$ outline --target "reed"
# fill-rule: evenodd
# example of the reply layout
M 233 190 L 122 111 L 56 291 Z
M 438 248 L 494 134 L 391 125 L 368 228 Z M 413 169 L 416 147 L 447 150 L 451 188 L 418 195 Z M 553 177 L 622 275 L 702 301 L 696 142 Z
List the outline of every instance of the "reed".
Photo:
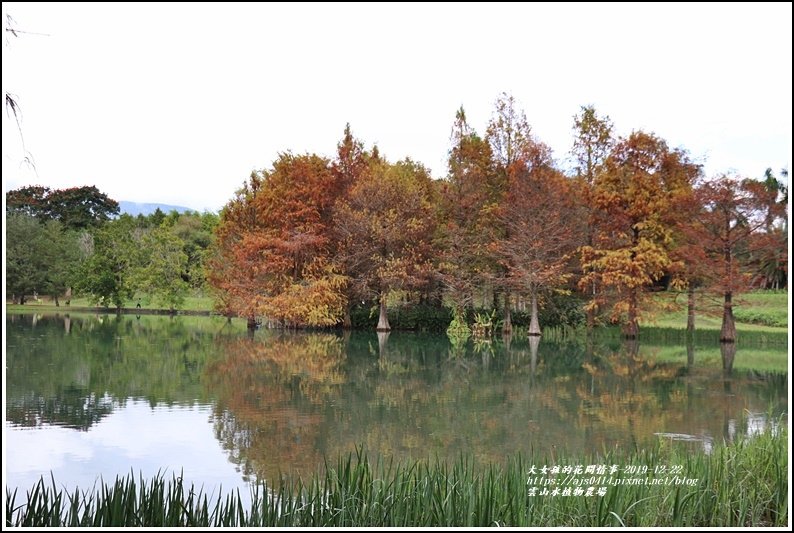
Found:
M 53 479 L 40 481 L 22 497 L 6 490 L 6 526 L 61 526 L 88 527 L 111 526 L 223 527 L 264 526 L 338 527 L 473 526 L 660 527 L 673 526 L 696 527 L 781 527 L 788 524 L 788 458 L 786 424 L 782 421 L 766 433 L 735 443 L 716 446 L 709 454 L 692 452 L 662 440 L 650 449 L 631 452 L 611 451 L 590 457 L 513 457 L 503 465 L 481 465 L 467 456 L 450 463 L 435 461 L 395 462 L 371 459 L 360 449 L 338 460 L 307 481 L 283 475 L 272 487 L 263 483 L 252 489 L 250 504 L 244 504 L 239 492 L 217 498 L 183 484 L 181 477 L 159 475 L 149 481 L 129 475 L 107 484 L 100 481 L 91 490 L 66 493 Z M 616 465 L 621 469 L 612 478 L 637 479 L 641 483 L 609 485 L 605 496 L 530 495 L 530 488 L 537 485 L 530 468 L 555 465 Z M 558 488 L 563 488 L 564 474 L 558 474 L 555 479 Z M 667 483 L 675 470 L 678 479 L 691 481 Z M 642 473 L 626 474 L 624 470 L 635 466 Z M 651 484 L 658 478 L 666 484 Z

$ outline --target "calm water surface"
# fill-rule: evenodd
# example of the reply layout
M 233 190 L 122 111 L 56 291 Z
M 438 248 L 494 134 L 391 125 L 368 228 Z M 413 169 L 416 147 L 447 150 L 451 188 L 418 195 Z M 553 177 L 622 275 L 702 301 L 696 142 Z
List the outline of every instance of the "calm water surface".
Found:
M 720 347 L 612 343 L 589 345 L 582 339 L 530 341 L 525 338 L 452 347 L 445 336 L 408 333 L 313 333 L 284 334 L 259 330 L 250 338 L 243 323 L 200 317 L 99 316 L 94 315 L 7 315 L 5 446 L 5 487 L 26 491 L 43 475 L 68 488 L 90 488 L 100 476 L 107 481 L 131 473 L 150 478 L 158 472 L 180 475 L 209 492 L 246 487 L 254 480 L 274 480 L 282 471 L 309 475 L 322 466 L 324 456 L 333 460 L 363 444 L 370 454 L 396 458 L 454 458 L 463 452 L 483 461 L 501 462 L 517 453 L 556 457 L 564 454 L 643 446 L 665 438 L 706 454 L 715 442 L 735 439 L 761 430 L 788 410 L 786 374 L 744 370 L 741 361 L 786 357 L 787 346 L 740 348 L 735 352 L 720 352 Z

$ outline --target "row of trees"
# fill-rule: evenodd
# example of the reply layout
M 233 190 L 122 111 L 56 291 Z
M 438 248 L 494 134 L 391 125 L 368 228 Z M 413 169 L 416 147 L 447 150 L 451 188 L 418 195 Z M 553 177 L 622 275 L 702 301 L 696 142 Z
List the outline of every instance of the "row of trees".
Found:
M 122 308 L 124 302 L 142 294 L 152 298 L 157 303 L 171 310 L 180 308 L 189 292 L 202 290 L 206 282 L 204 263 L 207 249 L 211 243 L 213 230 L 218 220 L 217 215 L 210 213 L 201 214 L 192 212 L 180 214 L 173 210 L 168 216 L 156 212 L 148 217 L 124 215 L 106 224 L 93 235 L 91 253 L 81 265 L 74 280 L 76 289 L 98 303 Z
M 6 291 L 16 301 L 23 304 L 29 295 L 51 296 L 59 306 L 59 298 L 65 297 L 68 305 L 73 293 L 87 296 L 95 304 L 119 307 L 136 296 L 145 295 L 172 310 L 180 307 L 189 291 L 204 289 L 206 282 L 204 262 L 219 217 L 211 213 L 178 213 L 174 211 L 167 215 L 159 210 L 148 216 L 118 215 L 118 204 L 92 186 L 52 191 L 46 188 L 33 186 L 8 192 L 6 196 Z
M 444 180 L 432 180 L 426 168 L 410 159 L 390 163 L 376 148 L 367 151 L 347 127 L 333 160 L 310 154 L 281 154 L 270 169 L 255 172 L 222 211 L 209 273 L 223 311 L 249 317 L 250 325 L 261 315 L 285 325 L 307 326 L 349 325 L 350 306 L 359 301 L 379 304 L 378 330 L 389 330 L 386 305 L 395 298 L 447 305 L 458 318 L 476 302 L 503 309 L 503 331 L 511 331 L 511 311 L 518 301 L 528 302 L 531 310 L 530 334 L 541 334 L 536 309 L 553 294 L 578 292 L 585 301 L 588 327 L 604 321 L 622 324 L 626 337 L 636 337 L 649 290 L 664 284 L 683 290 L 719 293 L 724 301 L 724 341 L 736 338 L 732 318 L 733 295 L 756 283 L 779 284 L 786 278 L 786 190 L 769 171 L 763 182 L 726 175 L 706 179 L 684 149 L 671 149 L 663 139 L 641 130 L 616 138 L 611 121 L 585 106 L 575 118 L 573 151 L 577 168 L 566 175 L 554 162 L 550 148 L 538 139 L 512 97 L 503 93 L 498 100 L 483 138 L 469 125 L 463 108 L 457 112 L 452 130 L 448 172 Z
M 92 232 L 119 213 L 119 204 L 93 186 L 76 187 L 60 190 L 39 186 L 26 186 L 6 193 L 6 289 L 16 302 L 24 303 L 27 296 L 39 294 L 52 296 L 58 305 L 58 297 L 66 295 L 69 300 L 69 291 L 78 266 L 86 256 L 86 240 Z
M 723 302 L 724 340 L 735 339 L 732 312 L 734 294 L 751 286 L 784 287 L 787 264 L 786 188 L 768 171 L 760 182 L 726 175 L 706 179 L 684 149 L 671 149 L 664 140 L 642 130 L 616 138 L 611 121 L 585 106 L 573 121 L 575 170 L 564 173 L 553 160 L 550 148 L 535 137 L 526 118 L 509 95 L 500 96 L 483 137 L 470 126 L 462 107 L 456 114 L 452 129 L 447 178 L 434 181 L 423 166 L 409 159 L 391 163 L 374 147 L 367 151 L 347 127 L 333 160 L 310 154 L 281 154 L 270 169 L 255 172 L 218 216 L 159 212 L 147 217 L 118 216 L 118 204 L 91 186 L 53 191 L 43 187 L 26 187 L 7 193 L 7 291 L 20 299 L 36 291 L 58 297 L 73 287 L 101 304 L 119 306 L 139 292 L 151 294 L 170 308 L 179 307 L 189 287 L 201 288 L 207 278 L 217 293 L 221 311 L 248 317 L 252 326 L 262 316 L 287 326 L 349 325 L 352 305 L 374 303 L 380 310 L 377 329 L 388 330 L 387 304 L 403 300 L 448 306 L 459 321 L 474 307 L 501 308 L 503 331 L 510 332 L 512 308 L 530 306 L 529 334 L 539 335 L 538 308 L 561 294 L 583 299 L 588 328 L 605 321 L 622 324 L 626 337 L 636 337 L 641 314 L 647 309 L 649 289 L 665 286 L 688 292 L 693 329 L 696 294 L 719 294 Z

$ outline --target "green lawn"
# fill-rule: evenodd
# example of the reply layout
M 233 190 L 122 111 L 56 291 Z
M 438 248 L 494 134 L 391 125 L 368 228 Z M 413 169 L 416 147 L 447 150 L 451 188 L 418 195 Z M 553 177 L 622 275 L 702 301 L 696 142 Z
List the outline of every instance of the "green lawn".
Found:
M 88 299 L 83 297 L 73 298 L 69 307 L 65 306 L 64 300 L 60 300 L 60 307 L 55 307 L 54 301 L 48 297 L 43 297 L 38 300 L 29 300 L 22 306 L 15 304 L 7 303 L 7 308 L 17 310 L 31 309 L 52 310 L 66 310 L 70 307 L 74 308 L 87 307 L 96 307 L 96 305 L 91 303 Z M 214 307 L 212 298 L 208 296 L 190 296 L 186 298 L 184 303 L 180 310 L 195 311 L 212 311 Z M 140 299 L 141 309 L 162 309 L 162 305 L 157 304 L 155 301 L 145 296 Z M 129 308 L 135 308 L 139 299 L 130 299 L 125 302 L 124 307 Z
M 788 291 L 757 291 L 738 296 L 735 300 L 734 314 L 736 321 L 737 331 L 751 331 L 786 332 L 788 328 Z M 702 311 L 697 311 L 695 323 L 696 329 L 709 330 L 720 330 L 722 320 L 720 302 L 716 300 L 709 301 L 703 298 L 698 302 L 698 306 Z M 680 295 L 677 300 L 680 309 L 661 313 L 654 318 L 645 321 L 645 325 L 667 328 L 676 328 L 685 329 L 687 320 L 686 295 Z M 671 302 L 674 294 L 669 293 L 657 295 L 658 301 Z

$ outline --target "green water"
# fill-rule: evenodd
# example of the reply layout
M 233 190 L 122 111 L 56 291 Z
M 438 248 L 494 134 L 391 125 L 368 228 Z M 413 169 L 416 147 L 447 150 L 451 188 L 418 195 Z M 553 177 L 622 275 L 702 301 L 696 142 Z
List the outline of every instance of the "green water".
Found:
M 283 333 L 261 330 L 250 336 L 241 322 L 216 318 L 91 315 L 23 315 L 6 316 L 6 485 L 24 490 L 49 472 L 67 486 L 90 486 L 100 475 L 107 479 L 133 472 L 151 476 L 159 470 L 175 472 L 204 487 L 238 488 L 253 480 L 273 480 L 280 472 L 309 473 L 318 470 L 325 456 L 333 459 L 362 445 L 371 453 L 394 458 L 454 458 L 463 452 L 484 461 L 501 462 L 518 453 L 538 452 L 551 462 L 566 454 L 641 447 L 662 439 L 706 454 L 716 441 L 737 439 L 760 430 L 787 413 L 787 373 L 787 349 L 786 345 L 739 346 L 734 354 L 710 345 L 626 344 L 616 340 L 589 343 L 583 337 L 533 340 L 514 338 L 474 343 L 453 349 L 445 336 L 413 333 Z

